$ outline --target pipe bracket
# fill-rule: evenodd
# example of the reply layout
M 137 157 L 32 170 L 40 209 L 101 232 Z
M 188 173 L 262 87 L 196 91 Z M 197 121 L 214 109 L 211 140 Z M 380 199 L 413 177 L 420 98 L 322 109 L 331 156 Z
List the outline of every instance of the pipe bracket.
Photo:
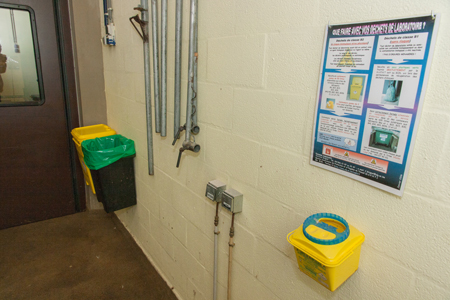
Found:
M 129 19 L 131 23 L 142 39 L 144 43 L 147 42 L 148 42 L 148 34 L 146 30 L 145 29 L 148 24 L 148 22 L 140 19 L 139 15 L 135 15 L 137 16 L 130 17 Z M 140 32 L 133 21 L 134 20 L 140 26 L 142 33 Z M 146 11 L 147 10 L 142 8 L 142 11 Z M 140 9 L 134 8 L 138 10 Z

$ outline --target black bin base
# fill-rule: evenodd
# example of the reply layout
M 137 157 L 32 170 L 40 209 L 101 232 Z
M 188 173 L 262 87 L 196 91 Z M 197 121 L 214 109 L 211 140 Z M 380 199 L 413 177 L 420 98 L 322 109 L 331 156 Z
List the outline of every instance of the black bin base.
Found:
M 135 156 L 130 156 L 128 157 L 122 158 L 108 166 L 105 167 L 98 170 L 90 170 L 92 177 L 98 200 L 103 203 L 105 211 L 108 213 L 132 206 L 136 204 L 136 193 L 134 169 L 133 160 Z

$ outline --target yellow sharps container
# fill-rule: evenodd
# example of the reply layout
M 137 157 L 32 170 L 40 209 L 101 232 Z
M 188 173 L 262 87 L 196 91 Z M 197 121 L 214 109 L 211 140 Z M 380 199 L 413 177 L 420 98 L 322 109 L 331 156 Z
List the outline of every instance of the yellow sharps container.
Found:
M 320 213 L 309 216 L 299 228 L 288 234 L 287 239 L 294 247 L 298 263 L 300 270 L 333 292 L 358 269 L 360 256 L 361 246 L 365 239 L 364 234 L 349 224 L 342 217 L 329 213 Z
M 90 186 L 94 194 L 96 193 L 89 168 L 85 165 L 84 158 L 84 154 L 83 154 L 81 145 L 82 141 L 116 134 L 116 132 L 108 126 L 103 124 L 97 124 L 99 125 L 86 126 L 73 129 L 71 132 L 74 141 L 85 178 L 86 184 Z
M 362 91 L 363 85 L 363 78 L 361 77 L 354 77 L 352 81 L 352 83 L 350 87 L 350 96 L 349 98 L 353 100 L 359 100 Z

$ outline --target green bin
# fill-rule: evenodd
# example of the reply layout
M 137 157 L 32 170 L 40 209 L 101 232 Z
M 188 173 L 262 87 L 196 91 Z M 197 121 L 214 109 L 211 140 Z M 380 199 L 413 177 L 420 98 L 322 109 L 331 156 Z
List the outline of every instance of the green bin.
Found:
M 375 133 L 375 143 L 378 144 L 382 145 L 389 146 L 393 132 L 384 130 L 377 129 Z
M 82 148 L 85 162 L 91 171 L 93 182 L 96 188 L 98 200 L 103 203 L 104 208 L 107 213 L 122 209 L 136 204 L 136 196 L 135 179 L 133 159 L 135 156 L 135 145 L 133 140 L 125 138 L 120 134 L 82 141 Z

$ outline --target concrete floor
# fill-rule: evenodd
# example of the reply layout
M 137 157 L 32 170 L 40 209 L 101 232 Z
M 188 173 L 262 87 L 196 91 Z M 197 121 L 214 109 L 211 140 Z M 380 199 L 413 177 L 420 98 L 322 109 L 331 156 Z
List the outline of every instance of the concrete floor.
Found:
M 176 300 L 175 296 L 165 282 L 159 275 L 118 219 L 112 214 L 107 214 L 103 211 L 92 211 L 7 229 L 0 231 L 0 299 L 43 299 L 47 300 L 56 299 L 141 299 Z

